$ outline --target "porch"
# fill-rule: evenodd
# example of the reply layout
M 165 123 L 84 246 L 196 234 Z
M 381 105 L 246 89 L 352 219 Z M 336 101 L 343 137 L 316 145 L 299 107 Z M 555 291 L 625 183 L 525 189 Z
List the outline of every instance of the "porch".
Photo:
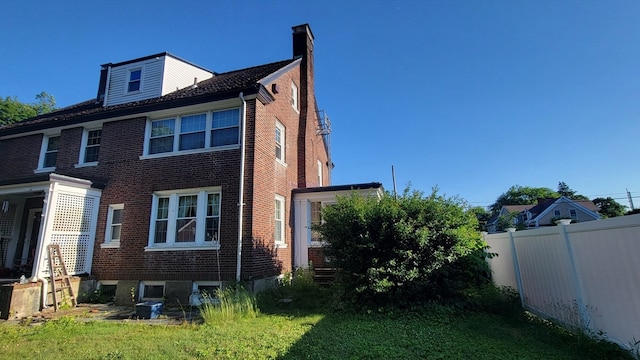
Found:
M 101 190 L 93 186 L 91 181 L 50 173 L 23 179 L 0 182 L 0 284 L 28 283 L 40 283 L 44 285 L 41 290 L 39 308 L 47 307 L 46 295 L 49 272 L 47 246 L 51 244 L 58 244 L 66 263 L 67 271 L 70 275 L 90 274 Z

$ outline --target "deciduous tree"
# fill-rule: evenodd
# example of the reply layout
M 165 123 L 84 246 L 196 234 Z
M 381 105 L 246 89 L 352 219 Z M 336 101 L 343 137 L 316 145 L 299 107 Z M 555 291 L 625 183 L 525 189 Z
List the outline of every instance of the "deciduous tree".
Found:
M 626 208 L 625 206 L 620 204 L 610 197 L 604 198 L 600 197 L 594 199 L 593 202 L 599 209 L 598 211 L 603 217 L 608 218 L 612 217 L 621 216 L 625 214 Z
M 0 98 L 0 126 L 15 123 L 32 117 L 50 112 L 55 110 L 55 97 L 43 91 L 39 94 L 36 95 L 37 102 L 30 104 L 21 102 L 15 97 L 5 97 L 4 99 Z

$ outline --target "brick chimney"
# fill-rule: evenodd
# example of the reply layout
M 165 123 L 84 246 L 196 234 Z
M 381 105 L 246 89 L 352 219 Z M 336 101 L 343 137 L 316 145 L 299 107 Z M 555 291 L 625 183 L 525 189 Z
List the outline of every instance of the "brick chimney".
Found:
M 293 58 L 301 57 L 299 90 L 300 94 L 299 102 L 300 108 L 297 157 L 298 155 L 298 188 L 306 188 L 306 178 L 307 168 L 312 166 L 306 162 L 307 141 L 306 137 L 307 133 L 307 125 L 313 125 L 315 117 L 314 78 L 314 59 L 313 55 L 314 41 L 314 37 L 308 24 L 304 24 L 292 27 L 293 33 Z

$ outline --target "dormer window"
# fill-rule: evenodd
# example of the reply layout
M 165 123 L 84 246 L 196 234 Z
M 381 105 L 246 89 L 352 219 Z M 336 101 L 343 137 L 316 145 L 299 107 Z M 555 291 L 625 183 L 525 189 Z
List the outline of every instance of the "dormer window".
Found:
M 141 69 L 139 68 L 137 69 L 133 69 L 129 71 L 128 92 L 135 92 L 140 91 L 141 85 Z

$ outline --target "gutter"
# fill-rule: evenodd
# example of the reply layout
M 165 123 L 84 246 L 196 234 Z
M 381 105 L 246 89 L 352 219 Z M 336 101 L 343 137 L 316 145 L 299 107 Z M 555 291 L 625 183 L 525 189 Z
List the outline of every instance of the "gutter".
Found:
M 239 191 L 238 214 L 239 214 L 238 221 L 238 233 L 237 254 L 237 258 L 236 281 L 240 283 L 241 277 L 242 244 L 243 232 L 243 218 L 244 196 L 243 198 L 244 188 L 245 162 L 245 151 L 246 143 L 245 139 L 246 131 L 246 102 L 242 92 L 240 92 L 239 97 L 242 102 L 242 115 L 241 124 L 242 128 L 241 135 L 241 161 L 240 168 Z

